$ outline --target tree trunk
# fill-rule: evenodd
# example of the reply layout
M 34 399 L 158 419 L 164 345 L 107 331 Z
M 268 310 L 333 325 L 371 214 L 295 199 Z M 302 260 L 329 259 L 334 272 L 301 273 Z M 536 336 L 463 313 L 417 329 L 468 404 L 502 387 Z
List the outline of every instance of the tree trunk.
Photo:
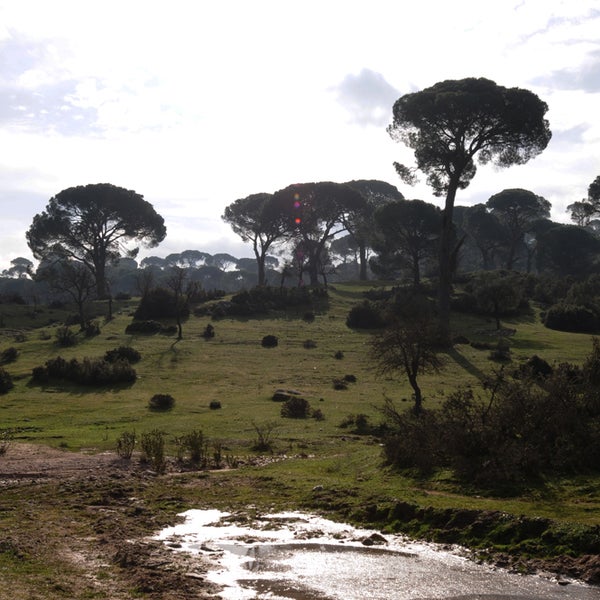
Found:
M 366 246 L 364 242 L 360 242 L 359 249 L 359 281 L 368 281 L 367 260 L 367 255 Z
M 450 346 L 450 302 L 452 283 L 452 275 L 454 263 L 453 256 L 454 255 L 452 246 L 453 240 L 453 211 L 455 198 L 458 187 L 458 179 L 456 180 L 451 180 L 447 192 L 445 206 L 442 218 L 442 229 L 440 237 L 439 258 L 438 314 L 438 324 L 440 340 L 442 344 Z
M 410 384 L 413 389 L 414 393 L 414 413 L 419 416 L 422 412 L 422 393 L 418 384 L 416 376 L 409 375 L 408 379 Z

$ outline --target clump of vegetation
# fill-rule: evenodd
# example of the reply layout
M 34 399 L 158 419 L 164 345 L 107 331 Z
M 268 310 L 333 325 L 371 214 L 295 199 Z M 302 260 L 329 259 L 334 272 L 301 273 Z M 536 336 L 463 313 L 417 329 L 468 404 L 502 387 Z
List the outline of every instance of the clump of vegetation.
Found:
M 344 379 L 340 378 L 334 378 L 333 381 L 333 387 L 335 390 L 342 391 L 347 389 L 348 388 L 348 384 L 347 383 Z
M 172 290 L 162 287 L 156 287 L 143 296 L 134 314 L 134 319 L 142 321 L 147 320 L 174 318 L 178 316 L 186 318 L 189 314 L 189 306 L 185 297 L 176 297 L 176 295 Z
M 104 356 L 104 360 L 110 363 L 114 363 L 120 360 L 125 360 L 131 364 L 135 364 L 141 360 L 141 354 L 137 350 L 130 346 L 120 346 L 111 350 L 107 350 Z
M 369 422 L 368 416 L 362 413 L 357 414 L 351 414 L 344 418 L 341 422 L 339 426 L 340 428 L 347 429 L 345 428 L 351 429 L 351 432 L 356 434 L 363 435 L 369 432 L 372 428 Z
M 159 393 L 152 396 L 149 402 L 149 409 L 157 411 L 164 411 L 171 410 L 175 404 L 175 400 L 172 395 L 168 394 L 163 394 Z
M 368 300 L 364 300 L 363 302 L 351 308 L 346 320 L 346 324 L 349 328 L 362 329 L 379 329 L 385 327 L 386 322 L 383 314 L 382 309 L 379 305 Z
M 489 356 L 490 360 L 501 362 L 507 362 L 511 360 L 511 356 L 510 345 L 508 341 L 504 338 L 500 338 L 497 343 L 495 348 L 492 349 Z
M 271 335 L 267 335 L 262 338 L 261 345 L 266 348 L 272 348 L 278 346 L 278 337 L 270 334 Z
M 388 463 L 400 468 L 415 468 L 423 472 L 429 472 L 436 468 L 450 468 L 463 480 L 495 487 L 529 481 L 546 473 L 559 474 L 579 473 L 597 469 L 600 459 L 600 387 L 600 342 L 594 338 L 593 350 L 582 368 L 562 363 L 545 377 L 543 386 L 539 386 L 539 378 L 520 371 L 516 379 L 501 372 L 485 385 L 483 397 L 477 397 L 472 389 L 460 389 L 449 395 L 440 409 L 425 411 L 419 415 L 398 411 L 389 400 L 383 410 L 391 429 L 383 444 Z
M 142 433 L 140 443 L 142 451 L 142 460 L 149 463 L 157 474 L 163 473 L 166 469 L 165 446 L 164 433 L 160 430 L 156 429 L 149 432 Z
M 96 321 L 88 321 L 83 325 L 83 330 L 85 337 L 89 338 L 97 336 L 101 333 L 100 324 Z
M 16 361 L 18 354 L 18 350 L 14 347 L 10 347 L 3 350 L 0 354 L 0 364 L 8 364 Z
M 9 428 L 4 430 L 0 431 L 0 457 L 6 454 L 9 448 L 13 438 L 13 433 Z
M 306 349 L 313 349 L 317 347 L 317 343 L 313 340 L 312 339 L 308 339 L 303 342 L 303 347 Z
M 218 410 L 222 408 L 221 402 L 218 400 L 211 400 L 209 404 L 209 409 L 212 410 Z
M 56 329 L 56 340 L 58 345 L 62 347 L 69 347 L 74 346 L 77 342 L 77 338 L 75 332 L 68 326 L 63 326 Z
M 206 339 L 213 339 L 215 336 L 215 329 L 213 325 L 209 323 L 210 324 L 207 324 L 202 334 L 202 336 Z
M 127 326 L 125 332 L 128 334 L 154 334 L 159 333 L 162 329 L 162 324 L 155 320 L 135 320 Z
M 117 440 L 117 446 L 116 450 L 119 457 L 129 460 L 133 453 L 136 443 L 137 439 L 135 431 L 123 431 Z
M 44 366 L 35 367 L 32 372 L 32 380 L 37 383 L 46 383 L 52 379 L 65 380 L 88 386 L 101 386 L 111 384 L 134 382 L 137 376 L 135 369 L 126 361 L 121 360 L 111 363 L 101 359 L 84 358 L 80 361 L 75 358 L 68 361 L 59 356 L 46 362 Z
M 337 360 L 342 360 L 344 357 L 344 352 L 340 350 L 339 350 L 335 352 L 334 357 Z
M 269 421 L 260 422 L 252 421 L 252 425 L 255 431 L 257 436 L 252 448 L 257 451 L 272 451 L 275 438 L 275 433 L 279 426 L 279 425 L 276 421 L 268 420 Z
M 191 463 L 198 466 L 206 464 L 208 452 L 208 442 L 206 439 L 202 430 L 196 429 L 185 434 L 176 440 L 178 447 L 178 454 L 181 461 L 187 454 Z
M 297 396 L 292 396 L 281 405 L 281 416 L 285 418 L 303 419 L 309 417 L 311 410 L 310 403 L 304 398 Z
M 579 333 L 597 333 L 600 329 L 600 320 L 596 312 L 591 308 L 585 306 L 561 303 L 552 306 L 545 314 L 544 325 L 550 329 Z

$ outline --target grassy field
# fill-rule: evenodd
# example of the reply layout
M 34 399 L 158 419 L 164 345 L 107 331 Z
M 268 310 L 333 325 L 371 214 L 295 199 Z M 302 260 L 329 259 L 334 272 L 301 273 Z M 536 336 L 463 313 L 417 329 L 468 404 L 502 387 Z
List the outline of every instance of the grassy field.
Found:
M 136 304 L 134 300 L 117 303 L 112 321 L 104 322 L 105 304 L 96 307 L 102 333 L 65 349 L 56 345 L 56 331 L 66 312 L 42 307 L 1 305 L 0 351 L 13 346 L 20 352 L 16 361 L 4 366 L 14 380 L 14 389 L 0 397 L 0 430 L 12 430 L 14 441 L 50 446 L 69 453 L 82 450 L 86 455 L 114 450 L 122 432 L 135 430 L 137 435 L 157 429 L 165 433 L 168 455 L 176 456 L 176 438 L 197 429 L 222 449 L 226 464 L 237 468 L 197 472 L 178 468 L 174 457 L 165 476 L 149 476 L 145 470 L 97 472 L 80 480 L 37 482 L 7 486 L 0 491 L 0 579 L 11 582 L 10 598 L 186 598 L 186 586 L 172 580 L 173 570 L 160 574 L 169 590 L 180 589 L 180 595 L 169 596 L 156 582 L 156 569 L 143 564 L 122 568 L 122 542 L 153 533 L 162 524 L 175 523 L 177 513 L 193 506 L 238 511 L 298 508 L 384 528 L 400 526 L 390 517 L 399 506 L 422 507 L 421 516 L 405 524 L 407 533 L 437 539 L 436 519 L 464 509 L 553 520 L 553 535 L 581 537 L 600 525 L 600 477 L 552 478 L 528 486 L 507 498 L 460 486 L 447 471 L 425 480 L 396 473 L 383 466 L 380 440 L 339 426 L 351 415 L 364 414 L 374 426 L 381 423 L 384 398 L 390 398 L 400 407 L 410 407 L 411 390 L 402 376 L 381 379 L 369 356 L 370 332 L 351 330 L 344 324 L 350 307 L 363 299 L 364 285 L 348 284 L 331 288 L 328 304 L 318 310 L 312 323 L 302 318 L 305 311 L 253 319 L 224 319 L 213 322 L 216 336 L 208 341 L 201 336 L 210 319 L 192 316 L 184 323 L 182 341 L 166 335 L 126 335 Z M 31 370 L 59 354 L 65 358 L 97 358 L 122 345 L 135 347 L 141 353 L 135 384 L 107 389 L 89 388 L 63 383 L 32 384 Z M 548 361 L 581 363 L 592 348 L 590 336 L 562 333 L 543 328 L 537 314 L 501 323 L 511 346 L 511 369 L 535 353 Z M 478 387 L 482 378 L 501 366 L 489 359 L 490 351 L 459 343 L 443 356 L 445 367 L 438 373 L 421 376 L 426 407 L 434 406 L 459 385 Z M 276 389 L 297 389 L 325 418 L 321 420 L 281 418 L 281 404 L 271 399 Z M 499 339 L 492 320 L 454 314 L 453 332 L 475 342 L 493 344 Z M 460 538 L 460 542 L 503 548 L 507 526 L 503 516 L 500 524 L 483 539 Z M 274 427 L 273 452 L 256 453 L 257 428 Z M 155 393 L 172 394 L 175 407 L 167 412 L 151 411 L 147 404 Z M 543 555 L 547 550 L 515 533 L 511 542 L 515 551 Z M 334 390 L 333 381 L 350 374 L 357 379 L 344 390 Z M 260 340 L 270 333 L 280 339 L 277 348 L 263 348 Z M 81 556 L 102 556 L 83 565 L 73 560 L 75 544 Z M 221 409 L 210 409 L 212 401 L 221 402 Z
M 57 347 L 55 335 L 61 313 L 41 307 L 32 320 L 30 307 L 12 307 L 4 311 L 1 349 L 12 346 L 20 352 L 17 361 L 5 366 L 15 382 L 15 388 L 0 398 L 0 429 L 14 429 L 16 438 L 72 449 L 112 450 L 121 431 L 134 429 L 139 433 L 159 427 L 171 439 L 191 429 L 201 429 L 209 438 L 223 441 L 233 453 L 244 453 L 257 434 L 253 425 L 276 421 L 280 450 L 288 451 L 296 445 L 311 445 L 311 452 L 324 453 L 345 432 L 338 426 L 349 415 L 363 413 L 374 423 L 380 420 L 380 409 L 386 396 L 401 406 L 409 406 L 411 390 L 401 374 L 394 378 L 380 378 L 369 356 L 370 332 L 349 329 L 344 322 L 351 306 L 362 299 L 363 285 L 340 285 L 330 292 L 329 306 L 317 314 L 313 323 L 301 319 L 302 314 L 253 319 L 225 319 L 214 322 L 216 337 L 206 341 L 201 335 L 210 319 L 191 316 L 184 324 L 182 341 L 175 343 L 175 337 L 162 335 L 126 335 L 125 330 L 135 306 L 134 300 L 118 306 L 113 320 L 102 324 L 101 334 L 69 348 Z M 65 383 L 34 386 L 29 379 L 33 368 L 58 355 L 65 358 L 102 357 L 105 351 L 122 345 L 133 346 L 143 357 L 135 367 L 139 378 L 133 385 L 108 389 L 92 389 Z M 510 339 L 513 366 L 536 353 L 550 362 L 581 362 L 591 348 L 590 336 L 548 331 L 534 315 L 517 321 L 504 320 L 503 327 L 516 330 Z M 426 406 L 433 406 L 457 386 L 478 385 L 478 381 L 500 365 L 489 360 L 489 350 L 479 350 L 462 343 L 443 356 L 445 366 L 439 373 L 421 376 Z M 280 404 L 271 400 L 275 389 L 299 390 L 326 417 L 322 421 L 281 419 Z M 472 341 L 495 343 L 498 339 L 492 322 L 458 314 L 453 321 L 454 331 Z M 176 402 L 175 408 L 165 414 L 148 410 L 148 400 L 156 393 L 172 394 Z M 334 390 L 333 380 L 351 374 L 357 379 L 344 390 Z M 261 338 L 270 333 L 280 338 L 277 348 L 261 348 Z M 222 408 L 214 411 L 209 408 L 211 401 L 220 401 Z M 316 347 L 304 348 L 309 339 Z M 343 359 L 334 358 L 341 350 Z

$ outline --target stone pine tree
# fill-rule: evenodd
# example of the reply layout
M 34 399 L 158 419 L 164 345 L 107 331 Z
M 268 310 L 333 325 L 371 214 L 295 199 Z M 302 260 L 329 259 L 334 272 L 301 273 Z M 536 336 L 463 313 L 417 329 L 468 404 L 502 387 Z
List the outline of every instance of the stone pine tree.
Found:
M 466 188 L 476 174 L 476 160 L 481 164 L 491 163 L 501 168 L 525 163 L 543 151 L 552 136 L 546 119 L 547 105 L 533 93 L 525 89 L 503 87 L 485 78 L 467 78 L 460 80 L 447 80 L 420 91 L 403 95 L 393 105 L 393 120 L 387 130 L 394 140 L 401 142 L 413 150 L 417 169 L 425 173 L 435 195 L 445 197 L 439 249 L 439 275 L 438 306 L 440 338 L 446 343 L 450 343 L 450 303 L 453 267 L 456 263 L 453 223 L 453 209 L 458 190 Z M 396 171 L 405 182 L 415 183 L 415 169 L 395 162 Z
M 80 262 L 87 267 L 94 276 L 98 297 L 104 298 L 107 294 L 106 266 L 123 255 L 135 256 L 138 249 L 128 249 L 127 244 L 133 241 L 139 241 L 148 247 L 155 247 L 166 237 L 166 229 L 163 219 L 140 194 L 108 183 L 69 187 L 51 198 L 43 212 L 34 216 L 33 222 L 26 235 L 28 244 L 35 258 L 42 260 L 50 255 Z

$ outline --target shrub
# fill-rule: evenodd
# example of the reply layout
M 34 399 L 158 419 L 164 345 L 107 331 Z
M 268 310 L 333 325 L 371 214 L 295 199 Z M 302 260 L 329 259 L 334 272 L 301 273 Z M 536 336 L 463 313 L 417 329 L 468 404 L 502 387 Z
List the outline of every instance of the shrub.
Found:
M 217 410 L 222 408 L 221 403 L 220 401 L 216 400 L 212 400 L 209 404 L 209 409 L 213 410 Z
M 339 378 L 335 378 L 334 380 L 333 378 L 333 388 L 336 390 L 345 390 L 349 387 L 348 386 L 347 382 L 343 379 Z
M 61 379 L 71 381 L 78 384 L 91 386 L 133 382 L 137 376 L 136 372 L 128 362 L 121 359 L 112 364 L 102 359 L 96 359 L 84 358 L 81 362 L 74 358 L 68 361 L 59 356 L 53 359 L 49 359 L 44 366 L 34 368 L 32 372 L 33 381 L 39 383 L 45 383 L 52 379 Z
M 77 341 L 76 334 L 67 326 L 61 326 L 56 331 L 56 339 L 59 346 L 64 347 L 70 347 L 75 345 Z
M 13 435 L 11 430 L 7 429 L 0 431 L 0 456 L 5 455 L 8 450 L 12 441 Z
M 303 342 L 303 347 L 306 349 L 313 349 L 317 347 L 317 343 L 313 340 L 309 339 Z
M 334 358 L 338 360 L 342 360 L 344 357 L 344 352 L 340 350 L 339 350 L 334 354 Z
M 160 322 L 153 320 L 144 320 L 142 321 L 134 321 L 127 326 L 125 332 L 128 334 L 154 334 L 160 332 L 162 328 L 162 324 Z
M 272 450 L 274 439 L 275 430 L 279 427 L 279 424 L 274 421 L 267 421 L 259 423 L 252 421 L 252 425 L 257 435 L 257 438 L 253 446 L 253 449 L 259 451 L 268 451 Z
M 154 470 L 159 474 L 164 472 L 166 467 L 166 461 L 164 451 L 164 435 L 162 431 L 156 429 L 149 432 L 143 433 L 141 437 L 142 459 L 145 462 L 149 462 Z
M 344 381 L 350 383 L 356 383 L 357 379 L 355 375 L 351 374 L 348 374 L 343 377 Z
M 191 462 L 197 465 L 204 464 L 207 458 L 207 444 L 203 432 L 200 430 L 193 430 L 179 438 L 178 443 L 181 454 L 188 454 Z
M 490 360 L 501 361 L 511 361 L 510 350 L 510 345 L 505 339 L 501 338 L 494 349 L 492 349 L 489 356 Z
M 308 401 L 301 397 L 291 397 L 284 402 L 281 408 L 281 416 L 285 418 L 308 418 L 310 411 L 310 405 Z
M 173 318 L 177 316 L 177 311 L 176 296 L 171 290 L 161 287 L 157 287 L 146 294 L 141 300 L 134 314 L 134 318 L 138 320 Z M 189 314 L 189 308 L 187 304 L 179 307 L 179 315 L 186 318 Z
M 119 360 L 125 360 L 131 364 L 135 364 L 141 360 L 141 354 L 131 346 L 122 346 L 105 352 L 104 360 L 110 363 L 114 363 Z
M 85 325 L 83 330 L 86 337 L 90 338 L 100 334 L 101 331 L 99 323 L 96 321 L 88 321 Z
M 133 453 L 135 447 L 136 441 L 136 436 L 135 431 L 123 431 L 117 440 L 117 454 L 122 458 L 126 459 L 130 459 Z
M 12 389 L 14 385 L 11 377 L 7 371 L 0 367 L 0 394 L 5 394 Z
M 10 347 L 2 351 L 0 355 L 0 364 L 7 364 L 16 361 L 18 354 L 17 348 Z
M 266 348 L 270 348 L 278 346 L 278 340 L 277 336 L 273 335 L 267 335 L 262 338 L 261 345 Z
M 596 313 L 591 309 L 581 305 L 561 304 L 555 304 L 546 312 L 544 324 L 547 328 L 563 331 L 586 333 L 596 333 L 600 328 L 600 321 Z
M 324 415 L 321 409 L 320 408 L 312 410 L 311 414 L 312 418 L 313 418 L 318 421 L 321 421 L 325 419 Z
M 202 334 L 202 336 L 206 339 L 211 339 L 215 337 L 215 330 L 213 325 L 209 323 L 210 324 L 207 324 Z
M 382 310 L 375 304 L 365 299 L 361 304 L 356 305 L 351 308 L 346 320 L 346 325 L 351 328 L 368 329 L 375 329 L 385 327 L 385 320 L 382 314 Z
M 315 318 L 315 316 L 314 312 L 310 311 L 309 312 L 305 312 L 302 317 L 302 318 L 305 322 L 310 323 L 314 322 Z
M 149 400 L 149 407 L 151 410 L 162 411 L 166 411 L 172 409 L 175 403 L 174 398 L 169 394 L 156 394 Z

